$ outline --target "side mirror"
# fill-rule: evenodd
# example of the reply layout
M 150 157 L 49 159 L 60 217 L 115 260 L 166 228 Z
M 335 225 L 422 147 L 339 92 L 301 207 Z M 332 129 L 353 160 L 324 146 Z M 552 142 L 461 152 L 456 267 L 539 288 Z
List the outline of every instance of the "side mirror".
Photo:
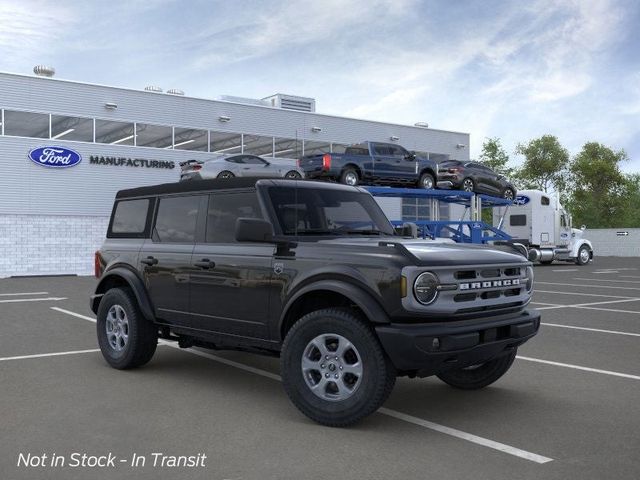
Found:
M 403 157 L 407 160 L 411 160 L 409 161 L 415 160 L 416 156 L 412 151 Z
M 263 219 L 249 218 L 239 218 L 236 220 L 235 233 L 235 237 L 238 242 L 270 242 L 273 236 L 273 231 L 271 223 Z

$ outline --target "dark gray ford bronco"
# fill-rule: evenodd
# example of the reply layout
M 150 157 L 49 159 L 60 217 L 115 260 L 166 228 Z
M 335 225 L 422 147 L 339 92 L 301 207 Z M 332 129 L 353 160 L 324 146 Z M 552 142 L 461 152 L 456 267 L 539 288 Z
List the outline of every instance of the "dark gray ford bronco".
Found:
M 159 338 L 177 341 L 181 347 L 242 350 L 280 356 L 283 385 L 293 404 L 314 421 L 331 426 L 350 425 L 377 410 L 389 396 L 397 376 L 423 377 L 434 375 L 456 388 L 477 389 L 493 383 L 511 367 L 518 347 L 537 333 L 540 320 L 536 310 L 526 310 L 534 283 L 532 265 L 511 246 L 487 247 L 439 243 L 405 237 L 396 232 L 372 196 L 362 188 L 307 181 L 287 180 L 225 179 L 175 183 L 118 191 L 105 243 L 96 254 L 96 274 L 100 280 L 90 306 L 97 315 L 97 335 L 102 352 L 109 365 L 121 369 L 142 366 L 153 357 Z

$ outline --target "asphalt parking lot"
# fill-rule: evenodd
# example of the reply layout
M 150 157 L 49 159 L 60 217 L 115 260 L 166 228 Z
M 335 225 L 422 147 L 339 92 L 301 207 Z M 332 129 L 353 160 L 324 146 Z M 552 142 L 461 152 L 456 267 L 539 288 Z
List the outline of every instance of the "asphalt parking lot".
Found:
M 518 359 L 504 379 L 481 391 L 465 392 L 452 389 L 435 378 L 416 380 L 401 378 L 384 408 L 353 428 L 333 429 L 319 426 L 300 414 L 289 402 L 279 383 L 277 359 L 236 352 L 213 352 L 160 345 L 153 360 L 143 369 L 122 372 L 109 368 L 97 349 L 94 322 L 87 300 L 96 281 L 86 276 L 0 279 L 0 477 L 4 479 L 185 478 L 230 479 L 309 479 L 333 477 L 344 479 L 436 478 L 443 479 L 640 479 L 640 258 L 600 258 L 586 267 L 564 264 L 536 267 L 536 287 L 533 306 L 544 313 L 541 334 L 520 349 Z M 129 459 L 134 455 L 146 457 L 145 467 L 116 462 L 115 467 L 17 467 L 20 454 L 62 456 L 75 452 Z M 207 456 L 204 467 L 153 467 L 152 454 Z

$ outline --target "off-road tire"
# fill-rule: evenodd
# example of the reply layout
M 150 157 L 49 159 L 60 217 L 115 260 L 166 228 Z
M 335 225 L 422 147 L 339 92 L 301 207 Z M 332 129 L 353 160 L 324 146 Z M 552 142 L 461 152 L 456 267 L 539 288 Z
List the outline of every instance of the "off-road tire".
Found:
M 129 369 L 141 366 L 150 361 L 154 354 L 157 346 L 158 330 L 156 326 L 142 315 L 134 295 L 129 288 L 114 288 L 107 291 L 100 302 L 97 314 L 97 333 L 99 346 L 105 359 L 114 369 Z M 106 330 L 107 316 L 113 306 L 120 306 L 126 314 L 128 325 L 128 338 L 125 346 L 121 351 L 117 351 L 110 343 Z
M 304 414 L 311 419 L 323 425 L 334 427 L 343 427 L 354 424 L 374 412 L 386 401 L 394 386 L 396 377 L 396 371 L 368 323 L 349 309 L 332 308 L 319 310 L 309 313 L 296 322 L 286 335 L 281 354 L 281 370 L 283 386 L 292 403 Z M 316 395 L 307 384 L 302 369 L 302 358 L 310 342 L 323 334 L 341 335 L 356 348 L 362 363 L 363 370 L 359 385 L 347 399 L 336 401 L 326 400 Z
M 477 366 L 448 371 L 437 374 L 438 378 L 449 385 L 456 388 L 466 390 L 474 390 L 483 388 L 493 383 L 503 376 L 509 369 L 513 363 L 517 353 L 517 349 L 513 349 L 510 353 L 501 356 Z

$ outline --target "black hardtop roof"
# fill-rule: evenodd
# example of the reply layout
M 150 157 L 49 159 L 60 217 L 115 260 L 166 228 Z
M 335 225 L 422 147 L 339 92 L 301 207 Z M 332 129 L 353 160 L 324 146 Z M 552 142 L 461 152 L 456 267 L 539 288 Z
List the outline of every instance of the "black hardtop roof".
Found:
M 288 179 L 281 179 L 253 177 L 249 178 L 212 179 L 202 180 L 192 180 L 154 185 L 117 191 L 116 199 L 194 192 L 201 192 L 221 190 L 243 189 L 255 187 L 258 182 L 262 185 L 267 184 L 275 186 L 290 186 L 294 185 L 300 188 L 321 188 L 344 189 L 350 190 L 356 188 L 343 185 L 323 182 Z

